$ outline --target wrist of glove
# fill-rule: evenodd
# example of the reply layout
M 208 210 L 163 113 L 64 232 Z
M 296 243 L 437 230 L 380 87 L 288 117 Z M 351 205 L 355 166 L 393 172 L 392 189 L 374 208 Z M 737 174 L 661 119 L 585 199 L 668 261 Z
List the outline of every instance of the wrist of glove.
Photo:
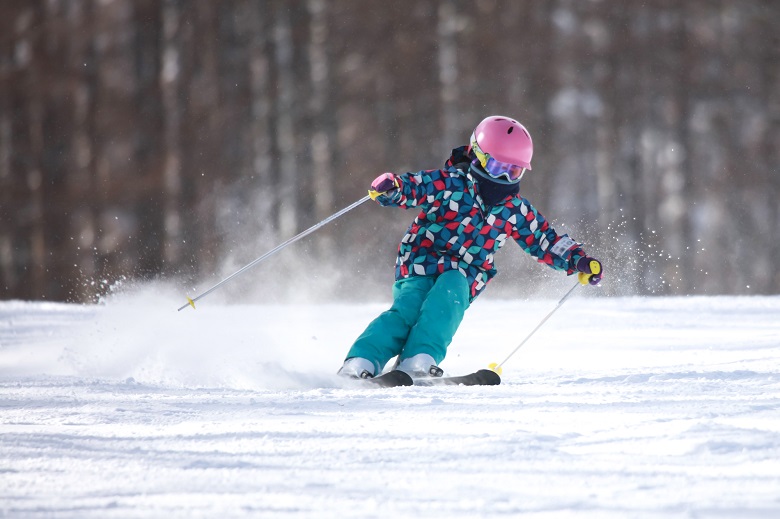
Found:
M 603 275 L 603 267 L 600 261 L 590 257 L 586 256 L 581 258 L 577 261 L 576 268 L 578 272 L 578 281 L 583 284 L 597 285 L 601 282 Z
M 392 201 L 392 200 L 396 194 L 401 193 L 398 189 L 400 185 L 396 176 L 392 173 L 384 173 L 375 178 L 371 185 L 371 189 L 367 192 L 371 198 L 383 205 Z

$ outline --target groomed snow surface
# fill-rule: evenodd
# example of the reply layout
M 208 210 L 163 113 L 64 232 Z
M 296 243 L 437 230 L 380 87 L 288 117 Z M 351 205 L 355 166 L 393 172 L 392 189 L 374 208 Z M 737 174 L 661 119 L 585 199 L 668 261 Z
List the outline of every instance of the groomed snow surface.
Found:
M 506 365 L 500 387 L 424 387 L 369 389 L 349 384 L 333 376 L 352 340 L 385 305 L 231 306 L 205 301 L 195 310 L 175 311 L 183 301 L 148 291 L 120 297 L 101 307 L 0 301 L 0 517 L 18 518 L 369 518 L 589 517 L 600 518 L 780 518 L 780 297 L 591 298 L 583 287 Z M 557 299 L 524 301 L 479 300 L 470 310 L 442 366 L 449 374 L 462 374 L 502 360 L 556 303 Z

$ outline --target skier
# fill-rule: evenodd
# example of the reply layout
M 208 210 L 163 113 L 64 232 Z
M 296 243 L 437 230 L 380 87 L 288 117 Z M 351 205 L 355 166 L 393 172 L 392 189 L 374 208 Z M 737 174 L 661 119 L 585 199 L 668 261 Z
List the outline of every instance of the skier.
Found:
M 519 192 L 519 183 L 526 171 L 530 170 L 533 147 L 530 134 L 523 125 L 510 117 L 490 116 L 481 121 L 472 133 L 469 146 L 462 146 L 454 149 L 444 168 L 403 174 L 383 173 L 372 182 L 369 194 L 379 205 L 418 209 L 419 213 L 400 242 L 396 264 L 392 307 L 378 316 L 355 341 L 338 373 L 350 378 L 371 378 L 380 373 L 387 362 L 397 356 L 395 367 L 415 378 L 443 375 L 440 365 L 467 309 L 495 275 L 494 256 L 508 238 L 514 239 L 523 250 L 554 269 L 566 271 L 568 275 L 578 273 L 580 282 L 595 285 L 602 281 L 603 269 L 599 261 L 588 256 L 579 244 L 565 234 L 559 236 L 545 219 Z

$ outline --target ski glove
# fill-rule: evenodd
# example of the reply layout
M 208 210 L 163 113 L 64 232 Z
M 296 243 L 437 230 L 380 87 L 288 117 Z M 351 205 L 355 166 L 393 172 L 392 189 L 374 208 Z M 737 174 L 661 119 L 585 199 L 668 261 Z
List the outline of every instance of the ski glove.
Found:
M 591 257 L 586 256 L 581 258 L 577 261 L 576 268 L 578 272 L 578 281 L 583 284 L 598 285 L 602 279 L 603 273 L 603 268 L 601 262 Z
M 397 196 L 400 195 L 399 184 L 397 177 L 392 173 L 383 173 L 376 178 L 371 184 L 371 188 L 368 192 L 369 196 L 383 206 L 392 203 Z

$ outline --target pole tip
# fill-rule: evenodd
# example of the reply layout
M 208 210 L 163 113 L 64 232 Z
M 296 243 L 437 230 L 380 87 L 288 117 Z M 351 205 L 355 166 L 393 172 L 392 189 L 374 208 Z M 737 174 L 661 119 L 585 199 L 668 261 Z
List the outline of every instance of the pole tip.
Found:
M 494 362 L 489 365 L 489 369 L 500 375 L 502 374 L 502 368 L 499 364 Z
M 179 312 L 186 308 L 187 306 L 191 306 L 194 310 L 195 308 L 194 300 L 189 297 L 187 297 L 187 303 L 178 308 L 178 310 Z

